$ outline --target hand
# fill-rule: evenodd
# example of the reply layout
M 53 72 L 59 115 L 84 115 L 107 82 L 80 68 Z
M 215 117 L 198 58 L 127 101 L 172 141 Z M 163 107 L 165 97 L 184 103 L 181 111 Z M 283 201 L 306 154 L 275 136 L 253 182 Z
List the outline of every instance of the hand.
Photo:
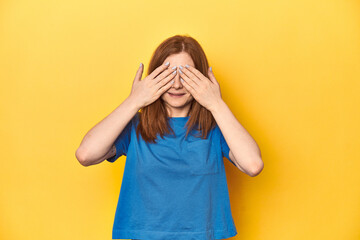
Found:
M 152 103 L 156 100 L 165 92 L 171 87 L 174 81 L 170 81 L 176 76 L 176 70 L 169 68 L 170 64 L 167 65 L 163 64 L 155 69 L 151 74 L 147 76 L 142 80 L 141 79 L 144 67 L 142 63 L 137 72 L 133 82 L 131 92 L 129 97 L 133 98 L 138 103 L 140 108 L 144 107 Z
M 197 102 L 206 108 L 210 111 L 212 107 L 219 103 L 222 99 L 221 95 L 220 86 L 214 76 L 213 72 L 209 68 L 208 71 L 209 78 L 205 77 L 201 72 L 192 66 L 186 65 L 185 68 L 180 65 L 179 68 L 180 77 L 185 80 L 181 82 L 194 98 Z

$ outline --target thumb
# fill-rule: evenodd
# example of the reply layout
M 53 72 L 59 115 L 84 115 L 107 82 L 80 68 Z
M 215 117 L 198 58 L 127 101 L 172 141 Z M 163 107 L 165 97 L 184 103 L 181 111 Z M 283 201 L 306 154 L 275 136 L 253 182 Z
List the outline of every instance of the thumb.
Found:
M 217 83 L 218 85 L 218 83 L 212 71 L 212 67 L 211 66 L 208 70 L 208 75 L 211 81 L 215 84 Z
M 140 65 L 136 73 L 136 75 L 134 79 L 134 82 L 136 82 L 140 81 L 143 73 L 143 69 L 144 67 L 142 63 L 140 63 Z

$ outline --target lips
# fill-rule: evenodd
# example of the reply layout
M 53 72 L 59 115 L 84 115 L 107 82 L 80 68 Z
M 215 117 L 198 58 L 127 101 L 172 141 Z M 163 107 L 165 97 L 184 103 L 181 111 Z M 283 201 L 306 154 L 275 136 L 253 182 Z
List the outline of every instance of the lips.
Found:
M 184 95 L 186 93 L 168 93 L 172 95 L 179 96 Z

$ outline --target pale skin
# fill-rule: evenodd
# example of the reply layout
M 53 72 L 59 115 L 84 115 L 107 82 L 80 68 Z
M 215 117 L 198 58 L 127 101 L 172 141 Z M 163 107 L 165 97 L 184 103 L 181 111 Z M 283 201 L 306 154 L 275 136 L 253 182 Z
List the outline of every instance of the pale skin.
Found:
M 211 112 L 217 123 L 230 149 L 229 156 L 236 166 L 243 172 L 253 177 L 258 175 L 262 171 L 264 164 L 261 158 L 261 152 L 256 142 L 236 118 L 221 97 L 220 86 L 209 67 L 208 72 L 209 78 L 205 77 L 202 73 L 189 64 L 184 66 L 180 65 L 179 68 L 180 77 L 184 80 L 182 84 L 198 103 L 205 107 Z
M 138 111 L 142 108 L 150 104 L 156 100 L 174 84 L 173 80 L 177 72 L 170 68 L 169 67 L 169 63 L 160 66 L 142 80 L 141 78 L 144 68 L 143 64 L 141 64 L 136 73 L 132 86 L 131 92 L 129 96 L 114 110 L 102 120 L 89 130 L 84 137 L 75 153 L 77 160 L 84 166 L 89 166 L 101 163 L 103 161 L 116 154 L 116 149 L 114 143 L 116 139 L 121 133 L 125 127 Z
M 157 68 L 149 75 L 142 80 L 143 65 L 140 66 L 134 79 L 130 95 L 110 114 L 104 119 L 92 128 L 85 136 L 75 155 L 82 165 L 87 166 L 99 163 L 116 154 L 116 150 L 114 144 L 115 138 L 121 133 L 125 126 L 140 108 L 145 107 L 161 97 L 164 101 L 169 117 L 187 117 L 191 103 L 194 99 L 200 104 L 209 110 L 213 115 L 230 149 L 229 157 L 240 170 L 248 175 L 253 177 L 259 174 L 262 170 L 264 165 L 261 159 L 261 154 L 258 146 L 255 141 L 245 129 L 237 120 L 221 97 L 220 87 L 212 71 L 208 70 L 209 79 L 194 67 L 194 63 L 190 55 L 184 52 L 167 56 L 162 65 Z M 168 93 L 186 93 L 181 97 L 173 97 Z M 165 65 L 168 61 L 170 65 Z
M 177 68 L 177 73 L 174 79 L 174 84 L 163 94 L 162 94 L 161 98 L 164 102 L 167 110 L 168 110 L 168 115 L 172 117 L 183 117 L 187 116 L 190 109 L 191 104 L 194 99 L 190 92 L 184 87 L 180 80 L 180 75 L 178 69 L 179 66 L 188 64 L 189 65 L 194 66 L 194 63 L 190 55 L 185 52 L 180 53 L 171 55 L 166 58 L 163 63 L 170 62 L 170 68 Z M 179 98 L 175 98 L 169 95 L 169 93 L 185 93 L 185 95 Z

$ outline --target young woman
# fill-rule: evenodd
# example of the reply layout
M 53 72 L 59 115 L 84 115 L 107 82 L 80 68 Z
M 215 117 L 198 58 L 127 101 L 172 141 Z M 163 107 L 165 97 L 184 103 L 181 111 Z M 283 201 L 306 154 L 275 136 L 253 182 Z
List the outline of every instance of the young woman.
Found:
M 130 95 L 110 114 L 87 133 L 76 153 L 76 157 L 82 165 L 87 166 L 97 164 L 105 160 L 113 162 L 123 155 L 127 156 L 123 178 L 115 216 L 112 235 L 113 239 L 170 240 L 198 240 L 221 239 L 232 237 L 237 234 L 231 211 L 223 157 L 227 158 L 235 166 L 250 176 L 256 176 L 263 168 L 260 151 L 255 141 L 240 124 L 222 99 L 219 85 L 208 63 L 206 56 L 199 43 L 189 36 L 176 35 L 163 41 L 154 52 L 150 62 L 147 76 L 141 81 L 144 66 L 141 63 L 133 82 Z

